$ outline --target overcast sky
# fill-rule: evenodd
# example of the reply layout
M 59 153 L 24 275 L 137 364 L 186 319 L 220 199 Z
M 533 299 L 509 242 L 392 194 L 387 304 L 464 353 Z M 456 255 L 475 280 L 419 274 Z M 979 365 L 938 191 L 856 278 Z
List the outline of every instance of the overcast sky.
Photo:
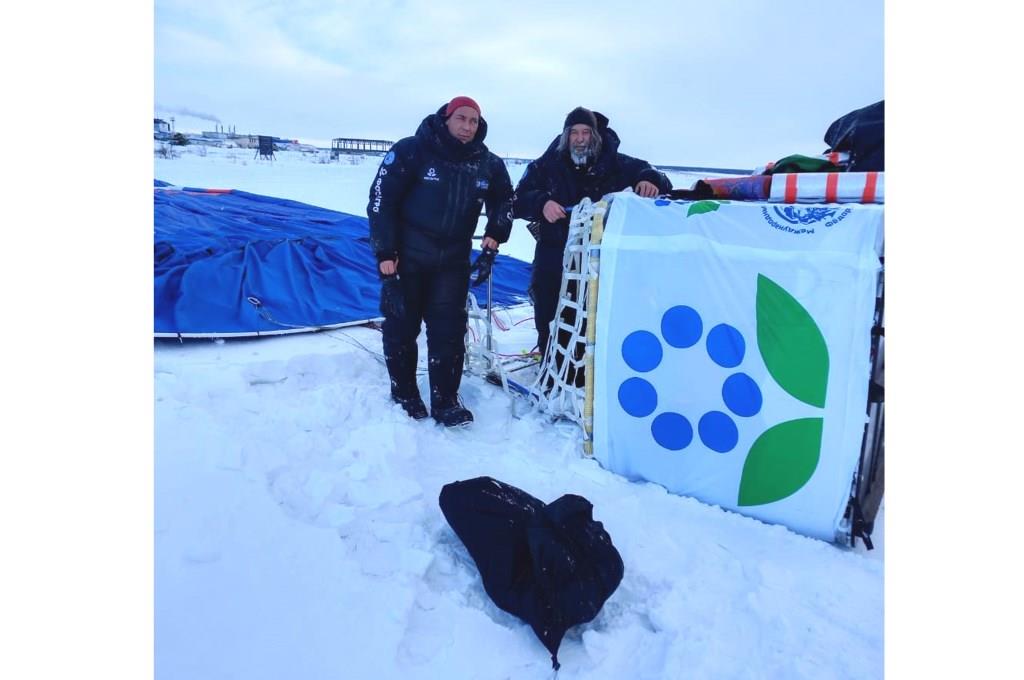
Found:
M 883 98 L 883 0 L 762 0 L 715 2 L 682 0 L 596 3 L 519 0 L 513 3 L 379 0 L 155 0 L 155 117 L 175 116 L 177 130 L 214 129 L 215 122 L 243 133 L 266 134 L 323 144 L 338 136 L 395 140 L 413 133 L 422 118 L 454 95 L 465 94 L 477 99 L 490 128 L 486 144 L 501 156 L 538 156 L 560 129 L 566 113 L 579 104 L 605 113 L 622 139 L 621 151 L 661 164 L 751 168 L 792 153 L 821 154 L 826 127 L 840 115 Z

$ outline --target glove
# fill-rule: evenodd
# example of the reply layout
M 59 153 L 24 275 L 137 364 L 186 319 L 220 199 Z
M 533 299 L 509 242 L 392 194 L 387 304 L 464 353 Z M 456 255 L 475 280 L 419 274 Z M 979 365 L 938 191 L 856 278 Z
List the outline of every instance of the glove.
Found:
M 490 278 L 491 272 L 495 257 L 498 251 L 490 248 L 484 247 L 481 253 L 474 262 L 470 271 L 471 276 L 476 271 L 476 277 L 472 279 L 471 286 L 474 287 L 485 282 Z
M 401 322 L 405 315 L 404 295 L 400 283 L 399 278 L 397 274 L 387 275 L 382 277 L 382 285 L 380 299 L 380 311 L 386 318 Z

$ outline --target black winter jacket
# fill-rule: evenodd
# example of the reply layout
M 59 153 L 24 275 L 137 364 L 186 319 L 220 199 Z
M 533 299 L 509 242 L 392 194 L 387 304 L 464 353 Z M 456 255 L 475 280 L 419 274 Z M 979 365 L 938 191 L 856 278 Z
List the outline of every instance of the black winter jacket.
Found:
M 511 181 L 503 161 L 483 144 L 488 127 L 482 116 L 475 138 L 464 145 L 448 132 L 443 115 L 444 105 L 423 120 L 414 136 L 397 141 L 383 160 L 370 188 L 367 210 L 372 247 L 379 261 L 400 257 L 404 262 L 421 268 L 436 269 L 467 264 L 482 204 L 486 206 L 487 222 L 484 234 L 502 243 L 508 240 L 511 229 Z
M 564 207 L 573 206 L 585 197 L 596 201 L 606 194 L 633 187 L 643 179 L 656 185 L 661 193 L 666 193 L 672 189 L 671 181 L 647 162 L 618 152 L 620 141 L 618 135 L 608 125 L 608 117 L 594 111 L 603 145 L 597 159 L 589 168 L 579 169 L 572 163 L 567 151 L 558 152 L 559 136 L 555 138 L 542 156 L 529 164 L 516 189 L 511 206 L 514 218 L 541 222 L 539 244 L 559 251 L 557 266 L 561 268 L 561 252 L 567 240 L 569 217 L 550 224 L 544 219 L 542 209 L 547 200 L 553 200 Z

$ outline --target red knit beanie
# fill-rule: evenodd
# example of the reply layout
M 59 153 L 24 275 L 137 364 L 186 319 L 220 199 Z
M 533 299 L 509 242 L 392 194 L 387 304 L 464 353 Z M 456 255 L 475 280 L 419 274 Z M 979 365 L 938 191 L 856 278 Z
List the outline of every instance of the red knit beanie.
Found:
M 482 115 L 479 105 L 471 98 L 466 96 L 457 96 L 449 102 L 445 111 L 445 118 L 449 117 L 459 108 L 465 106 L 475 109 L 479 115 Z

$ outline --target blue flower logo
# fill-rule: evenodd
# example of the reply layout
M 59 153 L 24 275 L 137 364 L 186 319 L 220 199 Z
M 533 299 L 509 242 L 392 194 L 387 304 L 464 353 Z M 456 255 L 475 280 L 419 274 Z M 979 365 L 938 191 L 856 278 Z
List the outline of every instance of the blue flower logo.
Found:
M 686 349 L 696 346 L 704 335 L 704 323 L 698 312 L 691 307 L 679 305 L 671 308 L 662 315 L 659 336 L 647 330 L 635 330 L 624 339 L 621 350 L 623 360 L 636 373 L 649 373 L 660 365 L 664 356 L 663 342 L 671 348 Z M 722 399 L 729 412 L 711 411 L 702 414 L 697 422 L 696 434 L 707 448 L 720 453 L 728 453 L 738 444 L 739 432 L 734 418 L 747 418 L 760 412 L 762 404 L 761 390 L 755 380 L 744 372 L 731 372 L 722 384 Z M 746 343 L 741 333 L 729 324 L 718 324 L 708 331 L 704 346 L 708 356 L 717 365 L 727 369 L 737 368 L 742 362 L 746 351 Z M 694 439 L 694 426 L 685 415 L 670 411 L 657 413 L 651 423 L 651 435 L 659 445 L 670 451 L 679 451 L 687 448 Z M 644 419 L 657 411 L 658 397 L 654 384 L 641 377 L 632 377 L 621 383 L 618 392 L 619 404 L 628 415 Z
M 626 378 L 618 389 L 618 401 L 626 415 L 643 420 L 652 416 L 649 429 L 656 444 L 669 451 L 683 451 L 693 443 L 695 435 L 708 450 L 725 454 L 737 448 L 742 420 L 759 414 L 764 404 L 761 386 L 746 372 L 739 370 L 747 355 L 748 341 L 735 326 L 723 322 L 707 330 L 699 313 L 690 306 L 677 305 L 662 314 L 658 334 L 648 330 L 637 330 L 624 337 L 620 353 L 627 366 L 638 374 L 651 374 L 662 362 L 667 348 L 688 350 L 701 345 L 710 360 L 724 371 L 720 392 L 724 409 L 686 415 L 670 411 L 659 411 L 659 396 L 652 382 L 641 376 Z M 829 350 L 820 329 L 806 309 L 786 290 L 764 275 L 758 275 L 756 305 L 756 337 L 750 347 L 758 353 L 774 383 L 792 398 L 817 409 L 825 409 L 829 370 Z M 739 506 L 761 505 L 778 501 L 795 493 L 811 480 L 820 459 L 824 418 L 811 416 L 776 423 L 759 434 L 746 453 L 736 501 Z

